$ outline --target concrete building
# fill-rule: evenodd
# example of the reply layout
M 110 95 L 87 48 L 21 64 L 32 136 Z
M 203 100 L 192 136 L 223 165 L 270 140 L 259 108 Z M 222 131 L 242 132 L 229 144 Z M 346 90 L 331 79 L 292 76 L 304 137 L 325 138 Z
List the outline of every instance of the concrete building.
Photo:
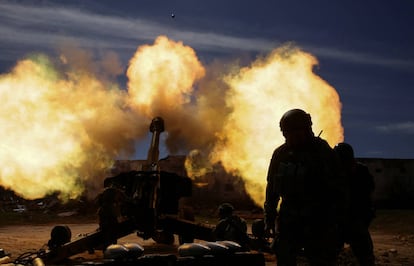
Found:
M 376 189 L 374 195 L 375 202 L 379 208 L 414 208 L 414 159 L 391 159 L 369 158 L 358 158 L 359 161 L 367 165 L 376 182 Z

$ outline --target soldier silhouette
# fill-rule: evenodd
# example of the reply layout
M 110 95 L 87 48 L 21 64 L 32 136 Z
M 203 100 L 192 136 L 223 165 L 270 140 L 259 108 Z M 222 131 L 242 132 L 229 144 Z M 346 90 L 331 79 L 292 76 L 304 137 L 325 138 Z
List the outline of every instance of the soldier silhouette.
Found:
M 277 265 L 296 265 L 297 258 L 303 251 L 310 264 L 319 266 L 326 265 L 335 265 L 336 261 L 337 226 L 338 222 L 346 212 L 346 191 L 343 187 L 344 177 L 340 170 L 339 161 L 333 150 L 324 139 L 314 136 L 312 129 L 311 115 L 300 109 L 292 109 L 285 113 L 280 120 L 280 127 L 286 142 L 274 150 L 270 163 L 267 178 L 266 197 L 264 206 L 265 230 L 269 232 L 274 231 L 275 236 L 273 245 L 277 260 Z M 276 211 L 279 203 L 280 209 Z
M 375 260 L 373 246 L 373 242 L 369 230 L 369 226 L 372 220 L 375 216 L 375 210 L 373 202 L 373 193 L 375 189 L 375 184 L 373 176 L 370 173 L 367 166 L 357 161 L 354 156 L 354 151 L 351 145 L 347 143 L 339 143 L 333 148 L 340 158 L 349 183 L 350 195 L 349 219 L 343 226 L 342 230 L 343 234 L 342 239 L 340 239 L 340 247 L 342 247 L 345 242 L 349 244 L 360 265 L 375 265 Z

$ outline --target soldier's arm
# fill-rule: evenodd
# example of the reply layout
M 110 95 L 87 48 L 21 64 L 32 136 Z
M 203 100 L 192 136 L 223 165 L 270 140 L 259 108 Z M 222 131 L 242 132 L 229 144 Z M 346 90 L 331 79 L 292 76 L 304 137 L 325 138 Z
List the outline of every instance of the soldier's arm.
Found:
M 278 153 L 277 149 L 273 154 L 269 167 L 267 177 L 266 196 L 264 206 L 264 217 L 265 225 L 269 228 L 274 227 L 275 221 L 277 214 L 277 207 L 279 200 L 279 195 L 277 187 L 276 178 L 278 164 L 277 160 Z

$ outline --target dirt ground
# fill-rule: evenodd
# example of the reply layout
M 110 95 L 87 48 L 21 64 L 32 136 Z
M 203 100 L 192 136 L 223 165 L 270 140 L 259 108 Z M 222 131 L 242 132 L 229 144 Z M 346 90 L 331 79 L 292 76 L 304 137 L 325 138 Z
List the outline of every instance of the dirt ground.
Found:
M 409 266 L 414 265 L 414 210 L 382 210 L 377 213 L 376 218 L 371 226 L 371 232 L 374 243 L 376 262 L 377 265 L 392 266 L 400 265 Z M 49 224 L 36 224 L 4 225 L 0 227 L 0 247 L 8 253 L 10 253 L 11 262 L 26 252 L 35 252 L 42 248 L 46 248 L 46 244 L 50 237 L 50 231 L 56 223 Z M 132 234 L 119 240 L 118 243 L 123 243 L 132 242 L 141 244 L 145 249 L 145 253 L 157 253 L 163 251 L 173 252 L 177 250 L 178 240 L 174 246 L 168 248 L 155 244 L 153 240 L 143 240 Z M 97 229 L 97 224 L 89 220 L 82 222 L 75 223 L 69 218 L 65 224 L 69 226 L 72 232 L 72 240 L 76 239 L 84 234 L 92 232 Z M 353 261 L 353 255 L 347 247 L 343 255 L 347 257 L 347 261 L 344 265 L 356 265 Z M 269 254 L 265 254 L 266 262 L 266 266 L 271 265 L 275 265 L 275 257 Z M 84 253 L 74 256 L 74 259 L 88 258 L 89 254 Z M 102 257 L 102 252 L 98 251 L 93 255 L 96 258 Z M 58 224 L 63 224 L 61 220 Z

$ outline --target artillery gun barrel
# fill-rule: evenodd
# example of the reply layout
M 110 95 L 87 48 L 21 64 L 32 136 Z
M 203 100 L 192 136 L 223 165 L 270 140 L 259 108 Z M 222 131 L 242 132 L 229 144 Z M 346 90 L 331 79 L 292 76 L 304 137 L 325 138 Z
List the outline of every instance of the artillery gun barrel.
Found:
M 159 170 L 159 147 L 160 135 L 164 130 L 164 120 L 160 117 L 155 117 L 151 123 L 149 129 L 152 134 L 152 139 L 147 158 L 140 171 L 131 171 L 119 174 L 105 179 L 104 184 L 105 190 L 100 194 L 99 227 L 95 232 L 85 235 L 78 239 L 70 242 L 70 234 L 65 234 L 54 237 L 48 242 L 49 248 L 41 257 L 48 263 L 56 263 L 84 251 L 92 251 L 96 249 L 104 249 L 111 243 L 115 242 L 120 238 L 135 232 L 139 236 L 144 239 L 152 238 L 156 241 L 158 235 L 163 232 L 167 235 L 177 234 L 192 239 L 198 239 L 213 241 L 214 237 L 212 227 L 187 220 L 177 218 L 179 198 L 191 195 L 192 181 L 187 177 L 183 177 Z M 124 220 L 119 223 L 120 217 Z
M 142 169 L 145 170 L 156 171 L 158 170 L 159 150 L 159 141 L 160 135 L 164 130 L 164 122 L 162 118 L 160 117 L 155 117 L 152 121 L 150 125 L 150 132 L 152 132 L 153 133 L 150 147 L 148 151 L 147 160 L 147 167 L 150 169 Z

